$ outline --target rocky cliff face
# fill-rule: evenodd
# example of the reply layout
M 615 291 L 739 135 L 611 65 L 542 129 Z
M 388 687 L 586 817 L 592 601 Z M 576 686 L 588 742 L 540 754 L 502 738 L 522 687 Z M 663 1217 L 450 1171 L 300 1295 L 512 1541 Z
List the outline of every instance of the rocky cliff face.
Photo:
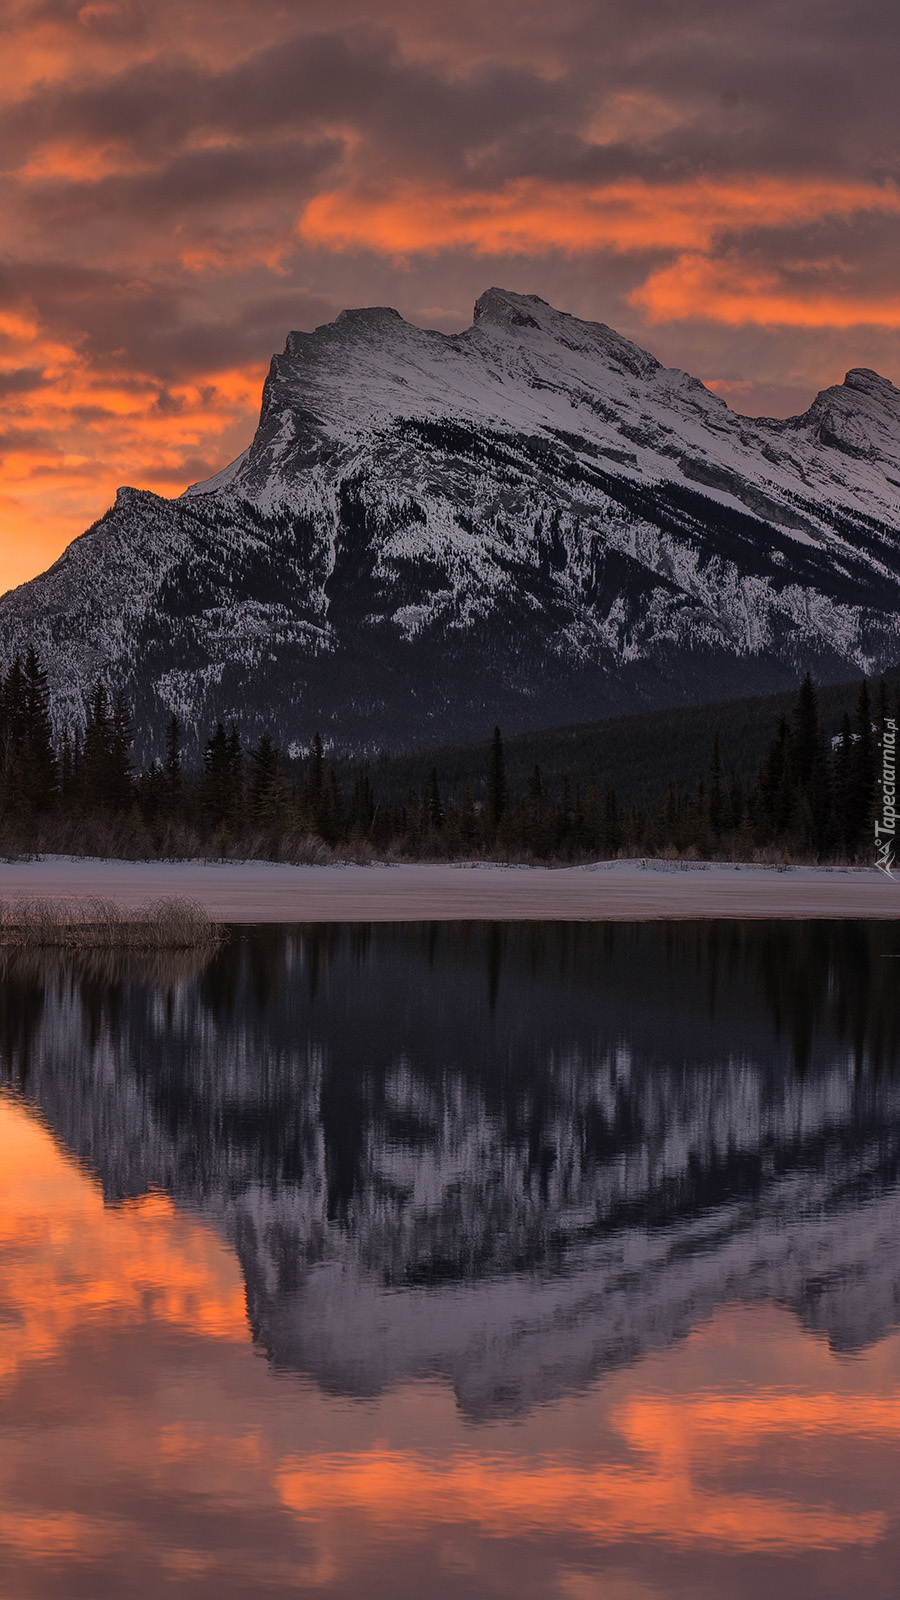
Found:
M 6 657 L 33 638 L 50 666 L 59 720 L 78 721 L 88 685 L 99 674 L 128 691 L 149 740 L 173 709 L 190 726 L 233 715 L 250 733 L 268 723 L 289 746 L 320 729 L 355 749 L 470 736 L 499 720 L 510 730 L 790 685 L 809 667 L 822 680 L 880 668 L 900 660 L 900 392 L 872 371 L 854 370 L 799 417 L 783 421 L 743 419 L 687 374 L 669 369 L 605 326 L 581 322 L 534 298 L 492 289 L 479 299 L 472 328 L 452 336 L 413 327 L 388 308 L 349 311 L 311 334 L 292 333 L 266 379 L 259 427 L 250 448 L 226 470 L 172 502 L 132 489 L 43 576 L 0 599 L 0 654 Z
M 816 928 L 441 929 L 317 930 L 259 935 L 216 958 L 207 972 L 168 987 L 55 972 L 41 994 L 35 969 L 2 983 L 1 1061 L 72 1149 L 98 1173 L 110 1202 L 154 1188 L 210 1218 L 235 1247 L 245 1276 L 252 1333 L 274 1364 L 307 1373 L 329 1390 L 364 1396 L 411 1375 L 444 1373 L 472 1417 L 518 1411 L 681 1337 L 724 1302 L 776 1298 L 844 1350 L 879 1339 L 900 1320 L 900 1085 L 895 1073 L 899 1012 L 890 971 L 891 930 L 824 924 Z

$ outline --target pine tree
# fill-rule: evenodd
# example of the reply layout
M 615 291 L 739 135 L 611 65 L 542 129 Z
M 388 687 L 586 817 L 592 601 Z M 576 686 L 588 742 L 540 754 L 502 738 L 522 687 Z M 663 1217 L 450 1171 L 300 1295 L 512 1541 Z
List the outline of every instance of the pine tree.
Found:
M 878 755 L 872 723 L 871 706 L 867 684 L 863 680 L 857 701 L 853 741 L 850 755 L 848 780 L 848 819 L 851 855 L 857 856 L 865 850 L 873 837 Z
M 54 800 L 58 785 L 58 768 L 52 738 L 47 679 L 33 646 L 29 646 L 24 665 L 17 656 L 0 684 L 0 801 L 20 822 L 47 809 Z
M 321 784 L 315 816 L 315 830 L 325 842 L 334 847 L 342 835 L 343 827 L 343 805 L 335 771 L 330 762 L 323 762 L 321 773 Z
M 58 785 L 58 768 L 53 744 L 47 679 L 33 646 L 28 646 L 22 680 L 22 701 L 23 721 L 19 765 L 19 785 L 24 804 L 35 811 L 46 810 L 53 801 Z
M 664 842 L 668 847 L 680 848 L 680 812 L 679 797 L 675 786 L 670 779 L 663 808 L 663 820 Z
M 801 686 L 794 714 L 794 724 L 791 748 L 791 776 L 796 788 L 793 819 L 801 846 L 821 856 L 828 847 L 831 815 L 827 749 L 819 717 L 817 701 L 810 674 L 807 673 Z
M 693 799 L 691 831 L 691 840 L 697 847 L 702 857 L 707 857 L 710 853 L 709 810 L 707 784 L 705 778 L 700 778 Z
M 820 745 L 820 732 L 817 702 L 810 674 L 806 673 L 801 686 L 794 712 L 793 741 L 792 745 L 795 779 L 802 786 L 808 786 L 813 776 Z
M 0 797 L 5 809 L 15 812 L 19 805 L 18 776 L 21 750 L 24 738 L 24 677 L 21 658 L 16 656 L 11 664 L 5 677 L 0 684 Z
M 123 694 L 119 692 L 116 697 L 112 712 L 108 757 L 108 803 L 113 810 L 124 811 L 132 804 L 134 797 L 133 776 L 130 756 L 133 739 L 133 732 L 129 708 Z
M 847 858 L 853 854 L 855 846 L 855 831 L 854 800 L 851 775 L 853 740 L 850 716 L 844 713 L 840 738 L 835 751 L 833 766 L 832 801 L 832 836 L 837 850 Z
M 558 802 L 554 810 L 554 831 L 556 851 L 562 855 L 568 855 L 570 850 L 572 826 L 574 813 L 571 783 L 567 773 L 563 778 Z
M 529 782 L 522 813 L 522 842 L 527 850 L 535 856 L 543 856 L 549 853 L 551 841 L 551 807 L 540 769 L 536 763 Z
M 242 744 L 236 725 L 232 721 L 227 742 L 227 755 L 230 792 L 230 811 L 229 824 L 233 831 L 239 832 L 245 821 L 245 765 Z
M 470 784 L 465 784 L 462 800 L 459 807 L 458 822 L 462 848 L 468 853 L 472 851 L 477 842 L 479 820 Z
M 725 826 L 725 796 L 722 779 L 718 730 L 714 735 L 709 767 L 710 781 L 706 802 L 706 806 L 709 828 L 714 840 L 719 840 Z
M 59 789 L 61 802 L 64 808 L 68 809 L 74 800 L 76 787 L 75 776 L 75 751 L 72 738 L 68 729 L 64 727 L 60 742 L 59 769 Z
M 508 793 L 503 745 L 499 726 L 495 727 L 492 739 L 484 814 L 485 831 L 489 842 L 495 837 L 502 818 L 508 807 Z
M 243 760 L 239 737 L 233 724 L 229 736 L 220 720 L 205 748 L 204 757 L 204 769 L 200 787 L 201 810 L 209 827 L 237 831 L 243 819 Z
M 583 804 L 585 845 L 590 854 L 596 856 L 601 849 L 603 818 L 603 796 L 596 775 L 592 772 L 585 789 Z M 542 846 L 541 855 L 546 853 Z
M 90 697 L 80 755 L 79 798 L 89 811 L 109 809 L 110 751 L 113 734 L 113 725 L 108 695 L 104 684 L 98 678 Z
M 773 742 L 758 772 L 753 806 L 756 838 L 759 844 L 768 844 L 784 838 L 790 825 L 793 803 L 793 770 L 791 734 L 786 717 L 782 716 Z
M 178 716 L 173 713 L 167 725 L 165 755 L 162 770 L 165 788 L 164 806 L 170 815 L 177 813 L 181 805 L 183 790 L 183 782 L 181 752 L 181 726 Z
M 168 790 L 164 772 L 154 759 L 145 771 L 141 773 L 137 781 L 137 796 L 140 812 L 145 821 L 150 824 L 157 822 L 167 809 Z
M 623 831 L 622 820 L 615 790 L 609 788 L 605 795 L 603 829 L 603 846 L 607 856 L 611 859 L 616 857 L 623 842 Z
M 347 817 L 347 827 L 351 837 L 365 838 L 370 835 L 375 815 L 375 809 L 369 778 L 367 771 L 363 768 L 358 771 L 355 777 L 351 799 Z
M 444 821 L 444 810 L 441 799 L 436 768 L 432 767 L 426 790 L 425 803 L 428 825 L 431 829 L 436 831 L 442 828 Z
M 314 807 L 318 802 L 321 796 L 323 786 L 324 764 L 323 746 L 321 736 L 317 730 L 314 737 L 310 760 L 309 783 L 309 789 Z
M 729 807 L 732 814 L 732 829 L 741 829 L 746 815 L 746 805 L 745 794 L 740 779 L 740 775 L 732 767 L 732 775 L 729 780 Z
M 288 800 L 288 785 L 281 752 L 268 732 L 264 732 L 250 754 L 247 793 L 247 805 L 250 821 L 256 826 L 272 829 L 281 825 L 284 821 Z

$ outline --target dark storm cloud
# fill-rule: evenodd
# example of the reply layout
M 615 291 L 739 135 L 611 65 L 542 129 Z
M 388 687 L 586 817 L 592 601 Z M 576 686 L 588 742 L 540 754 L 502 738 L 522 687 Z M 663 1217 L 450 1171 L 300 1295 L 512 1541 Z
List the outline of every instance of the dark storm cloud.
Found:
M 0 397 L 18 394 L 24 394 L 39 388 L 45 380 L 45 374 L 42 368 L 22 368 L 0 373 Z
M 775 4 L 683 4 L 598 7 L 581 32 L 582 61 L 587 72 L 595 55 L 613 63 L 619 84 L 657 94 L 689 113 L 686 125 L 673 136 L 668 149 L 707 169 L 765 160 L 796 171 L 846 170 L 897 156 L 896 76 L 898 18 L 896 6 L 878 3 L 830 4 L 815 0 L 792 0 Z M 690 119 L 692 106 L 701 114 Z
M 227 209 L 250 200 L 256 208 L 286 199 L 294 209 L 314 192 L 319 181 L 336 167 L 344 149 L 340 141 L 327 140 L 307 144 L 297 140 L 261 148 L 248 145 L 179 151 L 159 170 L 120 171 L 98 179 L 76 174 L 52 177 L 29 187 L 23 198 L 24 208 L 34 220 L 54 228 L 72 227 L 82 231 L 93 219 L 110 220 L 119 228 L 126 220 L 137 233 L 152 229 L 176 215 L 192 214 L 199 224 L 204 217 L 224 218 Z
M 23 154 L 36 144 L 62 138 L 117 144 L 161 162 L 178 155 L 188 137 L 205 132 L 246 140 L 341 123 L 375 137 L 383 154 L 402 154 L 406 163 L 456 162 L 468 146 L 506 134 L 512 126 L 527 128 L 534 119 L 564 117 L 567 95 L 563 86 L 547 82 L 532 71 L 484 68 L 471 79 L 455 82 L 439 71 L 402 60 L 395 41 L 384 35 L 366 34 L 351 41 L 337 35 L 297 36 L 276 48 L 264 49 L 226 71 L 216 72 L 195 61 L 156 61 L 127 69 L 108 81 L 77 87 L 36 85 L 28 97 L 7 109 L 2 125 L 5 147 Z

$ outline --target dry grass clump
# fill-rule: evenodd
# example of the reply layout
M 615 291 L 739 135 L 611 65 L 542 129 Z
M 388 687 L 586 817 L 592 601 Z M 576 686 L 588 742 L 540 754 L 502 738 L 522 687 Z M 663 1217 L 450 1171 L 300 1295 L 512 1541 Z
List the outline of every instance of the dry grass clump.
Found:
M 110 901 L 94 898 L 73 901 L 34 898 L 0 904 L 0 945 L 34 949 L 43 948 L 135 950 L 145 951 L 207 949 L 221 942 L 224 936 L 221 925 L 214 922 L 200 904 L 183 898 L 162 899 L 133 908 L 123 908 Z

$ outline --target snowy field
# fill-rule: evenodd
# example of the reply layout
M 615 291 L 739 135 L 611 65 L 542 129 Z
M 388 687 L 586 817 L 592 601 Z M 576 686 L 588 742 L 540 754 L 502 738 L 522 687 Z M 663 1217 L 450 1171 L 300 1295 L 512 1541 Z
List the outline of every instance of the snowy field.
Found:
M 415 865 L 302 867 L 267 863 L 137 863 L 89 859 L 45 858 L 26 862 L 0 862 L 0 899 L 104 897 L 124 907 L 175 894 L 197 901 L 215 918 L 231 922 L 346 922 L 436 920 L 630 920 L 711 917 L 837 917 L 891 918 L 900 915 L 900 878 L 892 880 L 877 871 L 801 867 L 782 869 L 751 866 L 617 862 L 561 869 L 459 865 Z

